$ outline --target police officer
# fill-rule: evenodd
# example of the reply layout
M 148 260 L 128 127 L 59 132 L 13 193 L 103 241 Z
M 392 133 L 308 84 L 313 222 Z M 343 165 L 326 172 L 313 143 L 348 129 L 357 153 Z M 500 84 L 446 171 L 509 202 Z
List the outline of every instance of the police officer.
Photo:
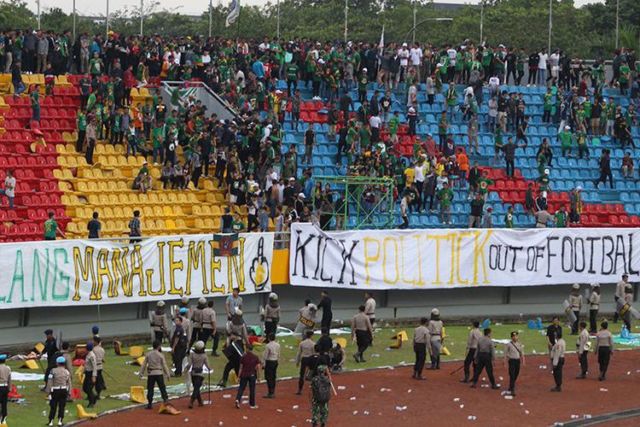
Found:
M 580 294 L 580 285 L 576 283 L 572 285 L 572 289 L 570 294 L 569 299 L 570 308 L 574 315 L 575 319 L 571 327 L 571 334 L 575 336 L 578 332 L 578 328 L 582 303 L 582 298 Z
M 189 340 L 182 324 L 183 317 L 179 316 L 174 320 L 175 326 L 171 340 L 171 347 L 173 362 L 175 369 L 175 376 L 178 377 L 182 375 L 182 368 L 183 360 L 187 352 L 187 348 Z
M 168 336 L 168 324 L 164 309 L 165 305 L 164 301 L 158 301 L 156 305 L 156 309 L 151 316 L 151 325 L 153 333 L 154 341 L 158 341 L 162 342 L 165 336 Z
M 104 379 L 103 373 L 105 356 L 105 351 L 101 344 L 101 338 L 98 336 L 94 336 L 93 341 L 94 346 L 93 351 L 96 361 L 96 369 L 97 373 L 95 386 L 96 396 L 96 401 L 100 399 L 100 395 L 102 391 L 106 390 L 106 385 Z
M 495 349 L 491 337 L 491 328 L 486 328 L 483 332 L 483 336 L 478 341 L 475 365 L 476 365 L 472 382 L 471 388 L 477 388 L 477 382 L 482 371 L 486 369 L 487 375 L 491 384 L 491 389 L 499 389 L 495 382 L 495 379 L 493 373 L 493 361 L 495 358 Z
M 565 358 L 566 345 L 565 341 L 562 337 L 562 329 L 560 329 L 560 333 L 557 337 L 555 342 L 551 349 L 550 355 L 553 368 L 553 375 L 555 383 L 555 387 L 550 390 L 553 392 L 560 392 L 563 380 L 563 369 Z
M 216 313 L 213 307 L 213 300 L 210 300 L 202 311 L 201 331 L 199 340 L 204 342 L 206 349 L 207 342 L 209 338 L 213 336 L 213 335 L 216 330 Z
M 279 321 L 280 315 L 280 307 L 277 293 L 270 293 L 268 299 L 268 303 L 264 307 L 264 314 L 265 336 L 276 333 Z M 323 319 L 324 317 L 324 311 L 323 313 Z
M 611 333 L 608 329 L 608 322 L 604 320 L 601 324 L 601 328 L 596 337 L 596 343 L 594 351 L 597 354 L 600 371 L 599 381 L 604 381 L 605 379 L 611 356 L 613 349 L 613 338 Z
M 192 312 L 190 305 L 189 307 L 189 299 L 187 296 L 183 296 L 178 306 L 178 311 L 180 314 L 182 309 L 186 309 L 186 313 L 182 316 L 185 317 L 190 320 Z
M 66 369 L 65 364 L 66 362 L 64 357 L 60 356 L 55 361 L 57 366 L 51 370 L 47 383 L 46 390 L 50 395 L 49 406 L 50 404 L 49 421 L 48 426 L 53 426 L 53 421 L 56 416 L 56 411 L 58 418 L 58 426 L 62 426 L 65 413 L 65 408 L 67 401 L 69 391 L 71 387 L 71 373 Z
M 193 310 L 191 319 L 192 333 L 189 344 L 189 347 L 192 347 L 195 341 L 199 340 L 202 335 L 202 328 L 203 312 L 207 305 L 206 299 L 204 297 L 200 297 L 197 304 L 196 308 Z
M 365 314 L 368 316 L 372 326 L 373 327 L 375 326 L 376 316 L 375 312 L 376 308 L 376 301 L 371 293 L 367 292 L 365 294 Z
M 625 286 L 624 290 L 623 303 L 623 307 L 626 307 L 626 311 L 619 313 L 622 317 L 625 326 L 631 334 L 631 324 L 632 314 L 631 305 L 633 301 L 633 287 L 629 282 Z
M 365 305 L 360 305 L 357 314 L 353 316 L 351 324 L 352 338 L 357 344 L 358 352 L 354 354 L 354 358 L 357 363 L 366 362 L 364 358 L 364 353 L 371 344 L 373 339 L 373 328 L 369 317 L 365 313 Z
M 509 379 L 509 390 L 510 395 L 515 397 L 515 384 L 520 372 L 521 365 L 524 366 L 525 362 L 523 346 L 519 341 L 519 335 L 517 331 L 512 331 L 510 336 L 511 340 L 505 346 L 505 365 L 508 365 Z
M 189 354 L 188 363 L 185 369 L 188 373 L 191 369 L 191 378 L 193 389 L 190 400 L 189 409 L 193 408 L 193 402 L 198 401 L 199 406 L 203 406 L 203 402 L 200 391 L 204 380 L 204 368 L 210 371 L 205 352 L 205 344 L 201 341 L 197 341 L 194 345 L 194 351 Z
M 313 330 L 307 330 L 305 333 L 305 339 L 301 341 L 298 347 L 298 351 L 296 357 L 296 366 L 300 368 L 299 373 L 298 386 L 298 390 L 296 394 L 301 395 L 304 383 L 306 372 L 310 365 L 310 361 L 315 352 L 315 344 L 312 339 L 313 335 Z
M 440 354 L 443 343 L 442 335 L 443 323 L 440 319 L 440 314 L 439 309 L 433 308 L 431 312 L 430 321 L 429 319 L 428 327 L 430 338 L 431 352 L 430 350 L 431 365 L 430 369 L 440 369 Z
M 478 321 L 472 321 L 472 329 L 469 331 L 466 349 L 466 356 L 464 362 L 464 379 L 460 381 L 463 383 L 468 383 L 470 375 L 470 367 L 473 363 L 475 370 L 475 362 L 474 364 L 479 339 L 482 337 L 482 333 L 480 330 Z
M 624 300 L 624 291 L 625 287 L 628 283 L 628 274 L 623 274 L 621 279 L 616 285 L 614 296 L 614 300 L 616 304 L 616 308 L 618 305 L 618 300 Z M 614 323 L 617 323 L 619 316 L 617 309 L 614 315 L 614 320 L 613 318 Z
M 562 327 L 560 326 L 560 322 L 559 317 L 555 316 L 552 318 L 552 322 L 547 328 L 546 336 L 547 338 L 547 343 L 549 352 L 550 352 L 558 337 L 562 335 Z
M 223 371 L 223 376 L 221 380 L 218 384 L 221 387 L 225 387 L 231 370 L 234 370 L 237 375 L 240 367 L 240 359 L 244 353 L 244 340 L 232 330 L 228 334 L 227 341 L 222 352 L 228 359 Z
M 0 425 L 5 424 L 8 414 L 8 395 L 11 388 L 11 369 L 5 364 L 7 357 L 5 354 L 0 354 Z
M 189 343 L 193 332 L 192 327 L 191 321 L 189 317 L 189 309 L 185 307 L 181 307 L 178 312 L 178 316 L 182 319 L 182 326 L 184 331 L 187 338 L 187 343 Z
M 46 337 L 44 345 L 43 353 L 47 354 L 47 366 L 44 377 L 45 387 L 48 381 L 49 375 L 52 369 L 56 368 L 56 355 L 59 350 L 57 344 L 57 342 L 53 335 L 53 329 L 48 329 L 44 331 Z
M 318 305 L 318 309 L 322 309 L 323 311 L 321 321 L 321 329 L 325 328 L 330 330 L 332 322 L 333 317 L 332 306 L 332 301 L 327 291 L 322 289 L 321 294 L 321 299 Z
M 93 342 L 87 342 L 86 347 L 88 352 L 85 358 L 84 371 L 83 391 L 86 393 L 88 402 L 87 408 L 90 408 L 94 406 L 97 400 L 94 391 L 94 387 L 96 386 L 97 378 L 97 359 L 93 350 L 94 346 Z
M 309 329 L 313 330 L 316 324 L 317 306 L 311 303 L 311 300 L 307 299 L 304 306 L 299 309 L 299 315 L 297 323 L 294 330 L 295 334 L 300 337 L 300 340 L 304 338 L 305 331 Z
M 597 334 L 597 315 L 598 315 L 601 296 L 600 295 L 600 285 L 597 283 L 593 283 L 591 286 L 591 292 L 589 298 L 589 319 L 590 323 L 589 334 Z
M 168 367 L 164 356 L 161 351 L 161 342 L 157 340 L 152 343 L 153 349 L 146 354 L 142 365 L 138 374 L 141 378 L 146 372 L 147 376 L 147 404 L 146 409 L 151 409 L 152 407 L 155 385 L 157 384 L 161 394 L 164 403 L 167 403 L 168 399 L 165 383 L 165 379 L 168 379 L 170 375 L 170 371 Z
M 415 360 L 414 369 L 412 377 L 414 379 L 423 380 L 425 379 L 422 374 L 426 359 L 426 355 L 427 351 L 431 352 L 429 330 L 427 327 L 428 320 L 425 316 L 420 319 L 420 325 L 414 330 L 413 345 L 415 356 Z
M 265 373 L 265 379 L 267 383 L 268 392 L 263 398 L 275 398 L 275 393 L 276 383 L 278 363 L 280 355 L 280 344 L 276 341 L 276 337 L 274 333 L 270 333 L 266 335 L 267 342 L 263 354 L 263 361 L 265 368 L 264 375 Z
M 578 336 L 577 345 L 577 352 L 581 369 L 581 373 L 575 379 L 585 379 L 588 371 L 588 352 L 590 344 L 589 343 L 589 334 L 586 328 L 586 322 L 582 321 L 579 326 L 580 331 Z

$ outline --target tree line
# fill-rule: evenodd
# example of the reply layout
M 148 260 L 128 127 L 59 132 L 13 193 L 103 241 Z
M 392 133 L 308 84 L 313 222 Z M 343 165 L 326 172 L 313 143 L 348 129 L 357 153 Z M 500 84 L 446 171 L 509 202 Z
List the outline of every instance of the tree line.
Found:
M 411 42 L 414 7 L 416 8 L 416 40 L 440 46 L 446 43 L 459 44 L 467 39 L 479 42 L 481 6 L 468 4 L 458 8 L 442 8 L 431 1 L 389 0 L 348 0 L 348 40 L 378 42 L 384 24 L 386 42 Z M 229 28 L 224 26 L 229 4 L 214 7 L 212 11 L 212 35 L 233 38 L 238 37 L 258 39 L 276 36 L 279 9 L 281 37 L 286 40 L 306 38 L 316 40 L 331 41 L 344 40 L 344 0 L 282 0 L 279 5 L 269 2 L 261 6 L 243 6 L 238 22 Z M 576 8 L 573 0 L 552 0 L 553 15 L 552 48 L 560 48 L 580 58 L 609 58 L 615 47 L 616 0 L 608 0 L 599 4 L 591 4 Z M 549 0 L 485 0 L 483 38 L 491 45 L 503 44 L 528 50 L 540 49 L 548 45 Z M 189 16 L 169 10 L 157 10 L 157 6 L 151 6 L 145 12 L 144 33 L 177 36 L 198 35 L 207 36 L 209 29 L 209 12 L 204 5 L 202 16 Z M 636 0 L 619 0 L 619 46 L 638 49 L 640 41 L 640 2 Z M 37 17 L 21 0 L 6 0 L 0 3 L 0 26 L 3 30 L 37 28 Z M 125 34 L 136 34 L 139 30 L 140 9 L 132 8 L 113 12 L 110 16 L 110 29 Z M 41 28 L 58 32 L 72 28 L 72 16 L 57 8 L 44 10 L 41 16 Z M 105 33 L 104 13 L 93 17 L 78 17 L 76 23 L 77 33 L 86 32 L 90 34 Z M 441 17 L 453 18 L 453 21 L 433 21 Z

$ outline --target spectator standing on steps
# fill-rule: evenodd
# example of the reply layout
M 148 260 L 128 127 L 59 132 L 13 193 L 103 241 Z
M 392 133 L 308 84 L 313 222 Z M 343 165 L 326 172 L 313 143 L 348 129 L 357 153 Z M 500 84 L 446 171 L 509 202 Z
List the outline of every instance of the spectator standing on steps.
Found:
M 613 189 L 613 181 L 610 160 L 610 149 L 604 149 L 601 156 L 599 160 L 599 169 L 600 175 L 595 184 L 596 189 L 598 189 L 600 183 L 606 184 L 607 178 L 609 179 L 610 188 Z

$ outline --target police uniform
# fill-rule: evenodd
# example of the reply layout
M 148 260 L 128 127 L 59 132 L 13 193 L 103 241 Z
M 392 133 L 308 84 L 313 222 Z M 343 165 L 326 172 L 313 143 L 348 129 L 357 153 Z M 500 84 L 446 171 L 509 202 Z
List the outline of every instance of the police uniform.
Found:
M 373 331 L 370 319 L 364 312 L 360 312 L 353 316 L 351 324 L 352 334 L 352 338 L 355 338 L 358 350 L 354 357 L 357 362 L 365 362 L 363 355 L 367 348 L 371 345 Z
M 582 298 L 579 292 L 579 286 L 577 290 L 575 287 L 569 297 L 569 302 L 571 310 L 575 316 L 575 319 L 571 327 L 571 333 L 574 335 L 578 333 L 578 328 L 580 317 L 580 313 L 582 305 Z
M 201 407 L 203 403 L 200 390 L 204 380 L 204 368 L 206 367 L 209 372 L 210 370 L 207 360 L 207 356 L 204 352 L 204 343 L 196 342 L 196 351 L 189 353 L 188 362 L 186 369 L 191 371 L 191 379 L 193 387 L 189 407 L 193 407 L 193 402 L 197 401 Z
M 8 395 L 11 388 L 11 371 L 10 367 L 5 364 L 6 359 L 6 355 L 2 354 L 0 357 L 0 418 L 0 424 L 4 424 L 5 420 L 8 415 Z
M 305 339 L 300 342 L 296 359 L 296 364 L 300 366 L 299 374 L 298 387 L 298 394 L 301 394 L 304 383 L 306 371 L 310 365 L 311 359 L 315 352 L 315 344 L 313 340 L 309 339 Z
M 280 307 L 277 300 L 270 300 L 268 304 L 265 305 L 264 310 L 265 335 L 274 334 L 276 333 L 279 321 L 280 315 Z M 324 318 L 324 312 L 323 315 Z
M 170 376 L 170 371 L 168 367 L 164 356 L 159 349 L 154 349 L 146 353 L 144 361 L 140 369 L 139 374 L 141 376 L 146 373 L 147 375 L 147 408 L 151 408 L 154 394 L 154 388 L 156 384 L 160 390 L 162 398 L 165 403 L 168 401 L 168 397 L 164 380 Z
M 202 311 L 201 325 L 200 336 L 199 340 L 203 342 L 206 348 L 207 343 L 208 339 L 214 335 L 216 328 L 216 314 L 215 310 L 211 307 L 206 306 Z
M 299 316 L 298 321 L 294 330 L 295 334 L 302 338 L 304 337 L 304 332 L 308 329 L 314 329 L 316 320 L 317 308 L 314 304 L 309 304 L 299 309 Z
M 151 316 L 151 325 L 153 332 L 154 336 L 154 340 L 162 342 L 168 330 L 168 324 L 166 316 L 163 310 L 157 308 Z
M 581 369 L 581 374 L 576 378 L 581 379 L 585 379 L 588 371 L 588 362 L 589 338 L 589 334 L 586 328 L 581 330 L 577 341 L 577 352 L 579 357 L 579 361 Z
M 206 301 L 203 303 L 204 298 L 201 298 L 198 303 L 198 305 L 193 311 L 191 321 L 192 334 L 189 343 L 189 347 L 192 347 L 195 342 L 201 338 L 202 332 L 203 312 L 206 307 Z
M 440 369 L 440 355 L 442 344 L 442 336 L 443 322 L 439 319 L 437 320 L 431 319 L 428 324 L 428 328 L 430 336 L 430 343 L 431 349 L 430 353 L 431 357 L 431 369 Z
M 97 399 L 94 390 L 97 380 L 97 359 L 92 347 L 87 346 L 87 350 L 89 350 L 85 358 L 84 371 L 83 391 L 86 393 L 88 402 L 89 402 L 88 407 L 93 407 L 95 404 Z
M 631 324 L 632 314 L 630 309 L 633 302 L 633 291 L 631 285 L 627 284 L 625 289 L 625 293 L 623 299 L 624 304 L 627 308 L 626 312 L 621 313 L 623 320 L 624 324 L 629 332 L 631 333 Z
M 96 400 L 100 400 L 100 395 L 102 391 L 106 390 L 106 385 L 104 379 L 103 373 L 105 356 L 105 351 L 101 344 L 95 344 L 93 350 L 96 360 L 96 366 L 97 374 L 95 387 L 96 395 Z
M 515 396 L 515 387 L 516 381 L 519 375 L 521 365 L 521 361 L 523 357 L 523 346 L 520 342 L 511 340 L 505 346 L 505 359 L 507 359 L 509 376 L 509 389 L 508 389 L 512 396 Z
M 608 329 L 601 329 L 596 336 L 596 343 L 594 351 L 597 354 L 600 371 L 600 376 L 599 378 L 601 381 L 605 379 L 607 370 L 609 365 L 611 354 L 613 351 L 613 337 L 611 333 Z
M 376 302 L 374 298 L 370 296 L 365 302 L 365 309 L 364 313 L 366 314 L 370 321 L 372 328 L 375 324 L 376 318 L 375 312 L 376 308 Z
M 269 398 L 273 398 L 275 394 L 277 371 L 278 363 L 280 355 L 280 344 L 274 340 L 275 341 L 269 341 L 265 346 L 263 354 L 263 360 L 265 368 L 264 375 L 265 373 L 265 379 L 267 383 L 268 392 L 265 397 Z
M 616 308 L 617 306 L 618 300 L 623 300 L 624 298 L 624 293 L 625 287 L 628 282 L 624 280 L 620 280 L 616 285 L 614 296 L 614 300 L 616 304 Z M 614 314 L 614 323 L 617 323 L 619 316 L 619 315 L 617 308 Z
M 418 379 L 422 379 L 422 373 L 426 360 L 427 346 L 430 345 L 430 334 L 427 326 L 422 324 L 414 329 L 413 346 L 416 360 L 414 366 L 413 378 Z
M 59 423 L 61 424 L 65 414 L 65 408 L 67 401 L 68 393 L 71 388 L 71 373 L 64 367 L 64 359 L 57 366 L 51 370 L 47 383 L 46 390 L 50 395 L 50 399 L 49 403 L 50 407 L 49 418 L 49 425 L 52 425 L 53 420 L 56 416 L 56 412 L 57 412 Z
M 476 357 L 476 366 L 471 386 L 475 388 L 479 377 L 484 368 L 491 384 L 492 388 L 497 388 L 493 372 L 493 361 L 495 358 L 495 350 L 491 337 L 483 335 L 478 341 Z
M 469 381 L 470 373 L 470 367 L 473 363 L 475 369 L 475 358 L 477 349 L 478 341 L 483 335 L 479 328 L 474 327 L 469 331 L 466 349 L 466 356 L 464 362 L 464 379 L 461 381 L 465 383 Z
M 597 333 L 597 315 L 598 315 L 601 296 L 596 290 L 597 288 L 599 291 L 599 286 L 594 286 L 589 297 L 589 321 L 590 325 L 589 332 L 594 334 Z
M 551 390 L 560 392 L 563 380 L 563 368 L 565 360 L 564 355 L 565 357 L 566 345 L 564 339 L 560 337 L 556 341 L 551 350 L 550 356 L 552 361 L 553 371 L 553 375 L 556 387 Z

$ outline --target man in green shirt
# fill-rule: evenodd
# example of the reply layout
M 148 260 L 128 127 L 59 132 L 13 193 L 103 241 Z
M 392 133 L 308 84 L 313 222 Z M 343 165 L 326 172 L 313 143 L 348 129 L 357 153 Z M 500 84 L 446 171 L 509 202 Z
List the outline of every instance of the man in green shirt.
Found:
M 562 156 L 565 157 L 568 155 L 571 156 L 572 145 L 573 141 L 573 135 L 569 126 L 565 126 L 564 130 L 561 131 L 558 135 L 561 145 Z
M 79 108 L 77 115 L 76 123 L 78 131 L 78 135 L 76 143 L 76 151 L 79 153 L 83 151 L 84 141 L 85 141 L 87 124 L 87 119 L 85 113 Z
M 438 191 L 437 197 L 440 203 L 440 219 L 442 224 L 452 224 L 451 217 L 451 204 L 454 196 L 453 192 L 449 187 L 448 182 L 445 182 L 442 189 Z
M 152 133 L 153 159 L 154 165 L 158 165 L 157 160 L 159 159 L 161 163 L 164 163 L 164 152 L 165 128 L 166 127 L 156 120 Z
M 630 80 L 630 74 L 631 70 L 626 61 L 623 60 L 620 67 L 619 71 L 620 75 L 618 80 L 620 89 L 620 94 L 624 96 Z
M 567 214 L 566 209 L 564 205 L 562 205 L 559 210 L 555 213 L 554 217 L 555 227 L 558 228 L 566 228 L 567 226 Z
M 40 85 L 36 84 L 30 94 L 31 105 L 32 109 L 32 121 L 40 122 L 40 111 L 39 90 L 39 86 Z
M 286 67 L 287 82 L 288 92 L 289 97 L 292 97 L 297 89 L 297 83 L 299 75 L 299 66 L 294 62 L 290 62 Z
M 505 215 L 505 228 L 513 228 L 513 207 L 511 206 L 509 206 Z
M 553 104 L 553 96 L 551 88 L 548 88 L 546 93 L 544 94 L 543 117 L 543 121 L 544 123 L 548 123 L 551 121 L 551 117 Z
M 47 214 L 49 219 L 45 221 L 44 226 L 44 240 L 56 240 L 57 235 L 59 235 L 63 238 L 66 238 L 65 234 L 58 227 L 58 225 L 55 219 L 55 215 L 53 211 L 51 211 Z
M 388 125 L 389 130 L 390 140 L 393 144 L 397 144 L 398 142 L 398 131 L 400 122 L 399 118 L 399 114 L 396 110 L 393 115 L 389 120 Z

